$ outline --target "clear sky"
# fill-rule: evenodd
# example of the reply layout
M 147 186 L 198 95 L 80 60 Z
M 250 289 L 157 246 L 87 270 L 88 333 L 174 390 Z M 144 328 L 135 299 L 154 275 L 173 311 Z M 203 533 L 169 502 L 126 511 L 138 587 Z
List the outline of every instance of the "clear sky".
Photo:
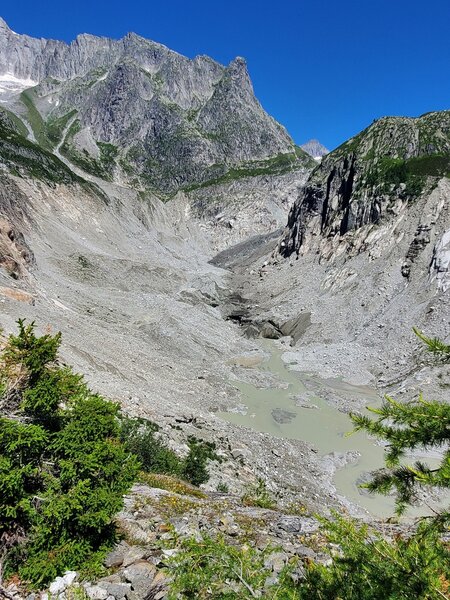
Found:
M 314 136 L 332 149 L 382 115 L 416 116 L 428 111 L 450 109 L 450 0 L 122 0 L 15 0 L 1 2 L 0 14 L 15 32 L 70 41 L 79 33 L 90 33 L 118 38 L 131 31 L 154 40 L 190 57 L 204 53 L 225 64 L 238 55 L 246 57 L 257 96 L 265 108 L 286 127 L 298 144 Z

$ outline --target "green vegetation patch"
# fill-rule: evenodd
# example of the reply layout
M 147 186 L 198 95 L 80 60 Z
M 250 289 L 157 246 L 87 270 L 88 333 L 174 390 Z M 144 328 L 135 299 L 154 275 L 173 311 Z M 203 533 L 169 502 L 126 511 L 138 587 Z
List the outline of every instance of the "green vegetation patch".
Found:
M 423 522 L 416 533 L 410 536 L 397 535 L 391 542 L 366 525 L 360 525 L 355 521 L 344 519 L 335 514 L 333 520 L 323 520 L 322 524 L 331 548 L 339 547 L 339 554 L 328 548 L 332 560 L 329 566 L 310 562 L 306 570 L 306 577 L 299 587 L 296 595 L 291 597 L 300 600 L 344 599 L 349 600 L 380 600 L 391 599 L 416 600 L 435 600 L 448 598 L 450 571 L 450 553 L 442 541 L 438 530 Z
M 215 444 L 198 439 L 192 436 L 188 438 L 189 451 L 185 459 L 181 458 L 165 444 L 163 440 L 158 434 L 159 428 L 156 424 L 144 419 L 133 419 L 126 417 L 122 417 L 121 422 L 120 438 L 128 450 L 138 457 L 144 471 L 148 473 L 155 473 L 175 476 L 197 486 L 207 481 L 209 477 L 207 469 L 208 460 L 220 460 L 215 451 Z
M 84 171 L 95 176 L 109 181 L 112 180 L 113 171 L 116 164 L 116 159 L 118 155 L 118 148 L 110 143 L 96 142 L 100 152 L 100 157 L 97 159 L 93 157 L 84 149 L 80 151 L 74 146 L 73 139 L 76 134 L 81 131 L 81 124 L 79 120 L 75 120 L 70 127 L 68 131 L 61 149 L 61 154 L 74 164 Z
M 275 499 L 266 486 L 264 480 L 258 479 L 256 483 L 248 487 L 242 497 L 242 501 L 244 505 L 270 509 L 276 509 L 276 503 Z
M 97 142 L 97 146 L 99 147 L 100 151 L 100 161 L 104 168 L 108 173 L 112 173 L 113 169 L 115 165 L 115 160 L 118 155 L 118 148 L 112 144 L 108 143 L 101 142 Z
M 151 473 L 143 471 L 139 474 L 139 479 L 144 483 L 151 487 L 165 490 L 176 494 L 192 496 L 197 498 L 204 499 L 207 497 L 200 489 L 176 477 L 168 475 L 156 473 Z
M 280 175 L 301 168 L 317 166 L 311 157 L 304 158 L 304 156 L 297 150 L 291 153 L 281 153 L 268 159 L 259 161 L 251 161 L 238 166 L 228 168 L 226 165 L 214 165 L 213 168 L 222 170 L 226 170 L 226 172 L 218 176 L 203 182 L 191 184 L 184 187 L 184 191 L 191 191 L 215 185 L 231 182 L 242 178 L 269 175 Z
M 369 171 L 365 181 L 368 186 L 380 188 L 382 193 L 390 193 L 392 186 L 396 188 L 402 183 L 406 185 L 404 192 L 405 196 L 415 197 L 420 195 L 423 191 L 426 185 L 428 177 L 438 177 L 449 176 L 450 172 L 450 155 L 432 155 L 426 156 L 413 157 L 405 160 L 386 157 L 381 158 Z
M 27 139 L 29 133 L 27 127 L 23 122 L 17 115 L 10 111 L 4 108 L 0 108 L 0 111 L 5 114 L 8 118 L 10 122 L 11 128 L 15 130 L 17 133 Z
M 45 125 L 45 134 L 50 143 L 54 147 L 60 142 L 63 134 L 67 126 L 70 121 L 77 113 L 75 109 L 60 117 L 56 118 L 50 118 Z
M 35 100 L 36 96 L 34 91 L 31 88 L 30 90 L 26 90 L 21 93 L 20 98 L 27 111 L 27 119 L 32 129 L 36 140 L 41 147 L 47 150 L 52 150 L 52 144 L 47 135 L 45 122 L 35 105 Z
M 47 150 L 52 150 L 60 142 L 65 129 L 70 121 L 78 112 L 75 108 L 64 115 L 59 117 L 50 117 L 46 122 L 36 107 L 36 93 L 32 88 L 21 93 L 20 98 L 26 109 L 27 113 L 27 120 L 30 125 L 37 143 L 43 148 Z M 27 131 L 21 135 L 28 135 Z
M 216 600 L 261 598 L 282 599 L 294 598 L 294 584 L 288 577 L 289 568 L 280 577 L 280 584 L 272 580 L 272 585 L 266 586 L 266 581 L 272 576 L 269 568 L 265 566 L 265 560 L 273 550 L 268 548 L 260 552 L 246 544 L 233 546 L 226 543 L 223 538 L 214 539 L 206 537 L 199 542 L 194 540 L 184 541 L 181 545 L 179 554 L 170 561 L 168 570 L 173 578 L 169 595 L 169 600 L 189 599 L 206 600 L 212 599 Z
M 48 182 L 55 183 L 72 183 L 76 181 L 80 183 L 84 183 L 82 179 L 76 176 L 69 168 L 50 152 L 31 141 L 18 132 L 12 121 L 5 112 L 0 110 L 0 160 L 10 169 L 12 173 L 20 176 L 24 173 L 28 176 Z
M 442 176 L 450 177 L 450 155 L 435 154 L 428 156 L 421 156 L 412 158 L 407 161 L 407 172 L 419 176 L 444 177 Z

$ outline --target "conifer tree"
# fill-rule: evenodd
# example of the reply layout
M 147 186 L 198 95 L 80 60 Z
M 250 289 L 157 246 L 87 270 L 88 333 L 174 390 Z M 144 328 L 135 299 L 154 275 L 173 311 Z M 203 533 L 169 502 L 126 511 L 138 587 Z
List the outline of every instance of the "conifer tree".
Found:
M 405 403 L 399 402 L 387 395 L 381 408 L 368 408 L 377 417 L 372 420 L 369 416 L 357 414 L 350 415 L 357 430 L 363 430 L 388 444 L 385 455 L 386 468 L 375 473 L 373 478 L 366 486 L 370 491 L 387 494 L 394 490 L 396 494 L 396 508 L 398 514 L 403 514 L 408 506 L 415 500 L 419 488 L 429 486 L 444 489 L 450 489 L 450 404 L 431 400 L 425 400 L 421 393 L 415 401 Z M 401 462 L 407 452 L 414 451 L 420 449 L 438 449 L 442 454 L 439 467 L 431 468 L 421 460 L 412 465 L 405 465 Z M 415 328 L 415 333 L 425 343 L 428 350 L 443 361 L 450 362 L 450 347 L 437 338 L 429 338 Z M 444 520 L 449 517 L 448 509 L 439 516 Z

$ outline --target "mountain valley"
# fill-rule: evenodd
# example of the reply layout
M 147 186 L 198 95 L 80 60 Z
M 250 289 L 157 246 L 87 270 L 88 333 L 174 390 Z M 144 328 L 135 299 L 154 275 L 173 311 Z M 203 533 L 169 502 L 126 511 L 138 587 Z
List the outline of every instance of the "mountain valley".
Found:
M 288 433 L 306 412 L 333 409 L 338 418 L 382 401 L 383 394 L 410 401 L 420 393 L 448 403 L 449 367 L 429 360 L 411 328 L 448 341 L 450 334 L 450 111 L 433 112 L 417 118 L 383 117 L 330 153 L 316 139 L 300 148 L 256 99 L 244 59 L 237 57 L 226 67 L 203 55 L 190 59 L 132 33 L 119 41 L 83 34 L 70 44 L 15 34 L 0 17 L 0 325 L 5 335 L 13 331 L 18 318 L 36 322 L 39 331 L 62 331 L 61 359 L 84 375 L 92 389 L 117 402 L 127 414 L 159 423 L 162 438 L 179 454 L 186 454 L 191 434 L 215 444 L 222 461 L 209 463 L 210 480 L 201 487 L 214 500 L 219 488 L 237 496 L 262 479 L 281 509 L 298 501 L 308 513 L 329 514 L 330 507 L 375 523 L 380 513 L 358 498 L 357 480 L 346 483 L 349 494 L 334 474 L 358 462 L 358 443 L 348 439 L 348 450 L 318 451 L 319 444 Z M 252 414 L 242 390 L 245 385 L 256 394 L 273 392 L 270 427 L 252 427 Z M 307 386 L 294 398 L 285 398 L 297 376 Z M 270 368 L 275 356 L 288 372 Z M 130 499 L 121 520 L 132 520 Z

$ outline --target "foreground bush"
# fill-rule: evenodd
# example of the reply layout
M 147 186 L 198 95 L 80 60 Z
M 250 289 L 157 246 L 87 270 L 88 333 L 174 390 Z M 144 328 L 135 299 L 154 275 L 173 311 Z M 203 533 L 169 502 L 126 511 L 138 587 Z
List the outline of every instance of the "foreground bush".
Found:
M 130 488 L 141 468 L 144 472 L 173 474 L 197 486 L 209 478 L 206 466 L 209 459 L 218 459 L 213 444 L 192 437 L 188 438 L 189 454 L 181 459 L 157 436 L 158 426 L 143 419 L 132 419 L 120 414 L 118 406 L 91 392 L 81 377 L 58 361 L 61 334 L 36 336 L 34 322 L 28 325 L 18 320 L 18 335 L 10 335 L 0 355 L 0 425 L 0 578 L 17 573 L 21 579 L 36 587 L 41 587 L 68 569 L 79 570 L 94 578 L 101 570 L 102 557 L 115 540 L 114 516 L 123 507 L 123 496 Z
M 172 475 L 185 480 L 196 486 L 200 485 L 208 481 L 209 477 L 207 466 L 209 460 L 221 460 L 215 451 L 215 444 L 198 439 L 192 436 L 188 438 L 189 452 L 185 458 L 181 458 L 171 449 L 165 443 L 157 434 L 159 428 L 156 424 L 144 419 L 133 419 L 122 415 L 120 429 L 120 438 L 127 449 L 138 457 L 143 471 L 147 473 L 154 473 Z
M 21 578 L 34 586 L 42 586 L 67 569 L 94 569 L 100 565 L 102 553 L 113 542 L 115 535 L 113 517 L 122 508 L 123 496 L 131 487 L 139 468 L 138 459 L 119 441 L 118 406 L 91 392 L 80 377 L 59 363 L 57 355 L 60 343 L 60 334 L 36 336 L 33 323 L 28 326 L 19 320 L 19 333 L 10 336 L 1 355 L 1 387 L 0 409 L 9 416 L 0 418 L 0 538 L 2 543 L 5 577 L 17 572 Z
M 298 590 L 298 599 L 305 600 L 436 600 L 449 598 L 450 582 L 450 553 L 448 548 L 441 540 L 441 529 L 425 521 L 419 526 L 417 533 L 409 537 L 397 535 L 390 539 L 383 538 L 375 531 L 354 521 L 347 520 L 336 516 L 335 521 L 322 521 L 329 542 L 339 546 L 339 553 L 335 552 L 330 567 L 311 563 L 308 568 L 306 578 Z
M 281 575 L 278 583 L 269 582 L 272 573 L 264 564 L 266 559 L 274 549 L 268 548 L 260 552 L 246 545 L 229 545 L 221 538 L 217 539 L 205 538 L 200 542 L 193 540 L 187 540 L 182 543 L 179 554 L 173 559 L 169 568 L 173 579 L 169 600 L 188 599 L 205 600 L 209 599 L 220 600 L 262 598 L 273 600 L 280 599 L 297 598 L 293 581 L 289 577 L 289 568 Z
M 270 600 L 448 600 L 450 589 L 450 553 L 448 547 L 442 543 L 440 529 L 424 522 L 415 534 L 409 537 L 395 536 L 391 539 L 383 538 L 373 529 L 336 515 L 334 521 L 322 520 L 323 531 L 328 539 L 332 563 L 328 566 L 311 562 L 306 565 L 305 578 L 297 585 L 290 575 L 296 564 L 288 565 L 277 581 L 264 566 L 265 558 L 271 553 L 270 548 L 259 552 L 246 545 L 231 545 L 220 539 L 187 540 L 183 543 L 168 569 L 173 580 L 170 599 L 179 600 L 210 598 L 215 600 L 260 598 Z

